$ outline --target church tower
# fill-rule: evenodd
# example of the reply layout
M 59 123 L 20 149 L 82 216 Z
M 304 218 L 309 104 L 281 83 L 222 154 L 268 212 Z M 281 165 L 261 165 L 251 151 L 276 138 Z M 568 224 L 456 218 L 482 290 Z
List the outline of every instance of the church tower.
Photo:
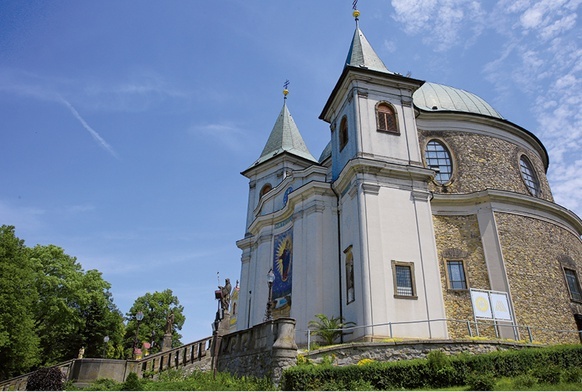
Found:
M 285 101 L 260 157 L 242 174 L 249 179 L 249 195 L 245 238 L 236 243 L 242 251 L 241 281 L 239 297 L 239 314 L 237 320 L 237 330 L 244 329 L 272 318 L 291 317 L 298 321 L 298 339 L 304 340 L 307 323 L 318 313 L 337 313 L 337 302 L 333 300 L 338 290 L 338 272 L 336 242 L 337 219 L 335 198 L 327 180 L 327 168 L 320 165 L 308 150 L 287 106 L 288 89 L 284 89 Z
M 339 196 L 340 222 L 340 245 L 347 297 L 342 312 L 345 319 L 366 327 L 355 332 L 356 337 L 389 336 L 399 327 L 400 336 L 404 336 L 447 337 L 446 326 L 435 324 L 396 325 L 392 330 L 388 323 L 444 318 L 445 314 L 430 203 L 430 195 L 427 185 L 435 175 L 434 171 L 424 167 L 418 140 L 412 95 L 424 82 L 391 72 L 374 51 L 358 25 L 359 11 L 355 10 L 356 27 L 343 71 L 319 118 L 330 124 L 331 134 L 332 187 Z

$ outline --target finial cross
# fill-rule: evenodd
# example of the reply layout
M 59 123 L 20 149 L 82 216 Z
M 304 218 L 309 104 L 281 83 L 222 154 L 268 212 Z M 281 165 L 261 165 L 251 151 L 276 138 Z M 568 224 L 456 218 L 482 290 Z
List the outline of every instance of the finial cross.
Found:
M 357 6 L 358 0 L 354 0 L 353 3 L 353 10 L 356 10 L 357 8 Z
M 290 84 L 289 80 L 286 80 L 284 84 L 284 89 L 287 89 L 289 84 Z

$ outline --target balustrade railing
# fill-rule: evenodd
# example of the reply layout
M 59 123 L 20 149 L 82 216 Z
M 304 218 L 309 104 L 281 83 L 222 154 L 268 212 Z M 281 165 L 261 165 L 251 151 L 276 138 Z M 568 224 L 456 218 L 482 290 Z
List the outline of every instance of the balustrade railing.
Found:
M 171 368 L 176 368 L 188 365 L 204 359 L 210 356 L 210 350 L 212 337 L 208 337 L 170 350 L 153 354 L 136 361 L 138 364 L 138 368 L 141 372 L 142 376 L 146 377 Z
M 527 343 L 548 344 L 571 343 L 582 340 L 582 330 L 576 330 L 554 329 L 531 326 L 520 325 L 508 322 L 497 322 L 489 320 L 461 320 L 442 318 L 443 319 L 422 320 L 418 320 L 398 322 L 390 322 L 371 325 L 347 327 L 342 329 L 330 329 L 330 331 L 340 331 L 344 334 L 351 334 L 360 329 L 369 329 L 377 327 L 387 327 L 389 338 L 393 339 L 396 338 L 411 339 L 406 335 L 401 335 L 393 330 L 397 327 L 418 324 L 432 325 L 442 323 L 462 325 L 461 329 L 466 329 L 466 334 L 462 337 L 466 338 L 501 339 L 499 330 L 503 328 L 512 330 L 513 339 L 504 339 Z M 309 350 L 313 340 L 313 336 L 316 331 L 309 329 L 305 331 L 307 335 L 307 349 Z M 457 339 L 460 337 L 453 337 L 450 339 Z M 451 331 L 452 327 L 447 329 Z

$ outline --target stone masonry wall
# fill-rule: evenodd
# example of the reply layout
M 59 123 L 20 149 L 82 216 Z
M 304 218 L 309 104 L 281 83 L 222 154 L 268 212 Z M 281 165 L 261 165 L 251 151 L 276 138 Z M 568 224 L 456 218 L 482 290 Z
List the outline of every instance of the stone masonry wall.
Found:
M 443 293 L 446 315 L 447 319 L 462 320 L 473 320 L 473 312 L 469 290 L 455 290 L 449 289 L 446 271 L 446 260 L 463 260 L 468 287 L 473 288 L 489 290 L 490 286 L 477 219 L 475 215 L 451 216 L 435 215 L 433 218 Z M 448 322 L 449 338 L 456 339 L 467 337 L 469 332 L 466 324 L 455 322 Z M 491 327 L 479 326 L 480 336 L 495 337 L 495 331 Z
M 432 351 L 441 351 L 449 355 L 455 355 L 463 353 L 474 354 L 483 354 L 491 352 L 525 348 L 534 345 L 501 342 L 495 341 L 474 341 L 466 339 L 457 341 L 437 340 L 393 342 L 385 343 L 352 343 L 316 350 L 301 354 L 315 363 L 321 363 L 326 357 L 333 359 L 333 363 L 338 366 L 353 365 L 364 359 L 371 359 L 375 361 L 395 361 L 425 358 Z
M 571 232 L 551 223 L 528 217 L 497 212 L 495 216 L 512 297 L 517 324 L 537 327 L 532 331 L 534 340 L 550 343 L 578 343 L 580 338 L 574 333 L 558 333 L 538 329 L 543 328 L 550 330 L 577 330 L 573 313 L 581 313 L 580 304 L 571 300 L 562 266 L 564 260 L 571 260 L 573 265 L 567 266 L 576 270 L 579 278 L 582 270 L 582 241 Z
M 538 155 L 532 150 L 526 150 L 510 142 L 493 137 L 467 132 L 437 131 L 429 131 L 419 130 L 419 140 L 421 149 L 423 152 L 427 142 L 433 138 L 443 141 L 451 153 L 453 162 L 453 172 L 452 183 L 445 187 L 433 183 L 429 184 L 429 190 L 435 193 L 470 193 L 487 189 L 496 189 L 531 195 L 522 179 L 519 163 L 520 154 L 525 154 L 532 163 L 540 183 L 541 193 L 541 198 L 553 202 L 551 191 L 545 174 L 545 170 L 542 162 Z
M 235 375 L 242 376 L 269 377 L 277 386 L 284 369 L 296 364 L 297 348 L 295 341 L 295 320 L 288 318 L 278 318 L 280 319 L 259 324 L 249 329 L 228 334 L 222 337 L 216 367 L 218 371 L 225 371 Z

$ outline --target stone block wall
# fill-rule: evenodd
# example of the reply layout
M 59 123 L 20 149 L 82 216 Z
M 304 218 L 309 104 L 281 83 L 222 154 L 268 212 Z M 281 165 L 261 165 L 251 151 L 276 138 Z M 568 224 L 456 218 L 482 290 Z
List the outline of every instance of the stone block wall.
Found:
M 449 355 L 455 355 L 463 353 L 470 354 L 483 354 L 491 352 L 532 347 L 532 345 L 526 344 L 508 343 L 496 341 L 474 341 L 466 339 L 457 341 L 441 340 L 427 340 L 381 343 L 352 343 L 316 350 L 301 354 L 315 363 L 321 363 L 325 357 L 332 359 L 335 365 L 340 366 L 357 364 L 361 359 L 371 359 L 377 361 L 395 361 L 425 358 L 432 351 L 442 351 Z
M 251 328 L 222 336 L 215 367 L 219 371 L 223 371 L 240 376 L 254 376 L 260 378 L 269 377 L 277 386 L 284 369 L 296 364 L 297 348 L 295 341 L 295 320 L 290 318 L 282 318 L 262 323 Z
M 490 285 L 477 218 L 475 215 L 448 216 L 442 215 L 434 215 L 433 219 L 441 278 L 446 315 L 447 319 L 458 320 L 473 320 L 473 312 L 469 290 L 453 290 L 449 288 L 446 271 L 446 260 L 463 260 L 468 287 L 477 289 L 490 290 Z M 455 339 L 468 337 L 469 333 L 466 324 L 449 321 L 447 326 L 450 338 Z M 481 325 L 479 329 L 480 336 L 495 338 L 495 332 L 492 327 Z
M 579 278 L 582 271 L 582 241 L 573 233 L 552 223 L 529 217 L 497 212 L 495 216 L 507 273 L 509 279 L 517 324 L 540 327 L 532 331 L 534 340 L 552 343 L 579 343 L 578 335 L 569 332 L 562 335 L 548 330 L 577 330 L 573 314 L 580 313 L 580 303 L 571 300 L 563 269 L 563 260 L 571 260 L 573 265 L 567 266 L 576 270 Z
M 527 150 L 511 142 L 490 136 L 468 132 L 438 131 L 431 131 L 419 130 L 419 141 L 422 152 L 430 139 L 435 138 L 444 142 L 452 155 L 453 163 L 453 174 L 452 183 L 445 187 L 433 183 L 429 184 L 429 191 L 436 193 L 470 193 L 487 189 L 494 189 L 510 191 L 531 196 L 522 178 L 519 163 L 520 154 L 525 154 L 531 161 L 540 183 L 541 193 L 541 198 L 549 201 L 553 201 L 549 184 L 546 177 L 544 165 L 537 153 L 532 150 Z

